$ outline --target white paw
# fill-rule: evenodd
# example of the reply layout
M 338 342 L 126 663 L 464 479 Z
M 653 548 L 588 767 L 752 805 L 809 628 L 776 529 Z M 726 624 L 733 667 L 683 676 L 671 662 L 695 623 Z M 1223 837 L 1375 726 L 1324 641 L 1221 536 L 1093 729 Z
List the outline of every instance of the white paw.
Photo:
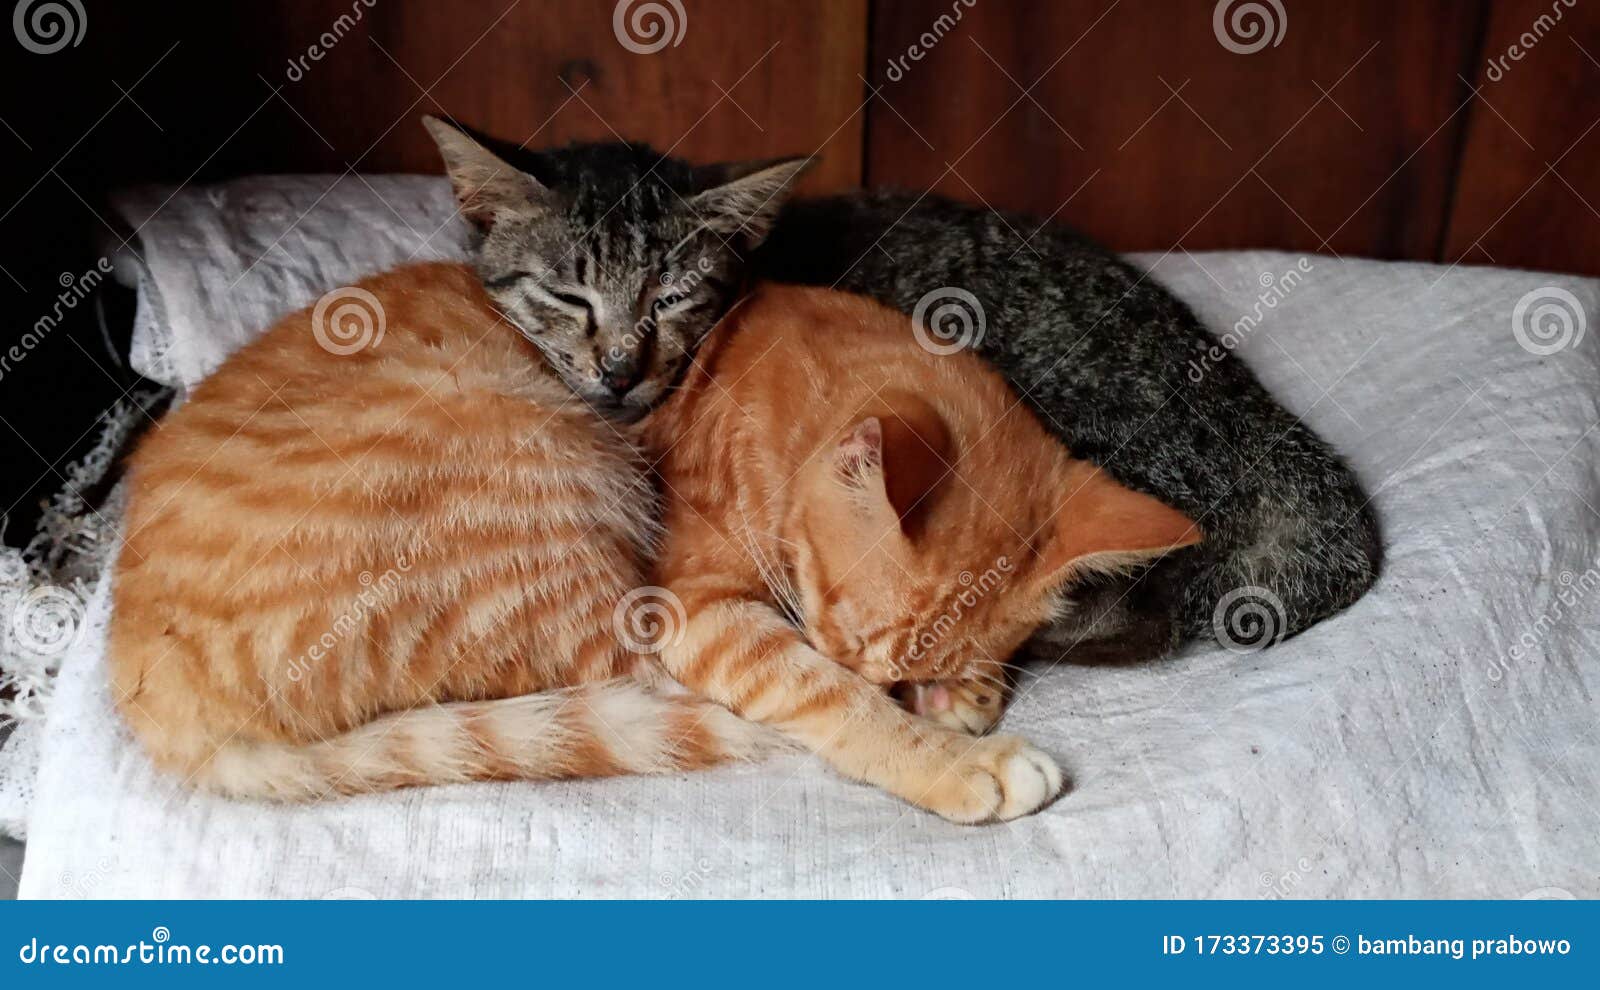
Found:
M 973 741 L 963 738 L 949 751 L 954 759 L 939 770 L 933 785 L 926 789 L 916 803 L 952 821 L 965 824 L 1010 820 L 1036 811 L 1060 793 L 1064 785 L 1064 775 L 1051 757 L 1017 737 L 992 736 Z
M 1031 813 L 1043 806 L 1059 794 L 1064 786 L 1064 777 L 1059 767 L 1051 757 L 1030 745 L 1024 743 L 1002 763 L 1002 786 L 1003 800 L 995 816 L 1000 820 L 1008 820 Z

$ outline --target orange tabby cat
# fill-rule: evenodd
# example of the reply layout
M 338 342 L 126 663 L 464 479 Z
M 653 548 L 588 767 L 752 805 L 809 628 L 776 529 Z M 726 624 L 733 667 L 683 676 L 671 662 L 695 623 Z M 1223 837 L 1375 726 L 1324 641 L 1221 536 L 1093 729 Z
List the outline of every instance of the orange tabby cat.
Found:
M 310 309 L 293 314 L 232 357 L 149 435 L 132 458 L 126 541 L 116 569 L 109 652 L 117 704 L 157 764 L 195 784 L 236 795 L 299 799 L 407 785 L 475 779 L 606 775 L 698 767 L 763 750 L 768 736 L 713 704 L 658 693 L 614 629 L 613 608 L 641 580 L 654 528 L 654 499 L 633 450 L 548 370 L 535 348 L 498 316 L 473 273 L 463 266 L 435 263 L 396 270 L 360 283 L 371 319 L 381 310 L 384 330 L 367 348 L 341 355 L 319 345 L 319 318 Z
M 316 313 L 297 312 L 235 355 L 148 437 L 132 460 L 127 540 L 115 576 L 110 654 L 118 705 L 157 763 L 200 785 L 236 795 L 295 798 L 469 779 L 585 776 L 692 768 L 768 751 L 781 740 L 760 722 L 817 751 L 841 770 L 959 822 L 1011 817 L 1037 808 L 1062 786 L 1054 762 L 1017 739 L 971 737 L 899 709 L 879 684 L 942 679 L 958 695 L 986 689 L 1002 661 L 1054 607 L 1059 586 L 1083 569 L 1119 565 L 1198 538 L 1183 517 L 1069 458 L 977 358 L 922 353 L 901 317 L 863 300 L 803 289 L 768 289 L 724 323 L 696 372 L 646 426 L 672 499 L 661 577 L 688 607 L 688 622 L 663 644 L 664 667 L 712 703 L 676 694 L 614 620 L 643 578 L 654 505 L 632 445 L 572 397 L 523 338 L 500 320 L 477 281 L 463 266 L 436 264 L 398 270 L 360 283 L 386 322 L 377 346 L 338 355 L 318 344 Z M 774 606 L 783 602 L 805 616 L 804 637 Z
M 1064 585 L 1090 571 L 1123 568 L 1201 539 L 1195 526 L 1175 509 L 1121 487 L 1097 468 L 1071 457 L 1009 390 L 1000 375 L 970 353 L 935 355 L 920 347 L 904 316 L 862 298 L 814 289 L 769 286 L 722 321 L 679 391 L 646 423 L 668 499 L 658 580 L 682 601 L 688 621 L 660 644 L 666 669 L 692 691 L 806 745 L 840 771 L 958 822 L 1006 819 L 1035 810 L 1058 792 L 1063 779 L 1052 759 L 1016 737 L 973 738 L 958 728 L 986 729 L 998 714 L 1002 666 L 1023 641 L 1060 607 Z M 881 686 L 905 680 L 940 686 L 916 698 L 922 708 L 942 708 L 944 726 L 901 709 Z

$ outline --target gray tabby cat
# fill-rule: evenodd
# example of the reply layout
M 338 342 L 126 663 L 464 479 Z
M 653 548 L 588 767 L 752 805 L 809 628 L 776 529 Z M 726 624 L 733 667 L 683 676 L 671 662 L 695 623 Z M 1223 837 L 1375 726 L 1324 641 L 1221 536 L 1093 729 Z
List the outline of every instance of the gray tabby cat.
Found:
M 425 117 L 467 218 L 474 225 L 473 263 L 493 302 L 544 354 L 574 393 L 603 415 L 628 423 L 646 414 L 680 377 L 698 343 L 712 329 L 745 285 L 748 256 L 767 234 L 791 186 L 809 162 L 802 159 L 697 168 L 633 144 L 605 143 L 520 155 L 525 171 L 510 165 L 461 132 L 432 117 Z
M 933 197 L 874 192 L 783 204 L 808 159 L 697 167 L 636 144 L 607 143 L 516 155 L 516 167 L 462 133 L 428 118 L 466 216 L 480 224 L 473 261 L 495 304 L 540 348 L 578 396 L 604 415 L 630 421 L 646 413 L 679 378 L 699 342 L 753 278 L 831 286 L 873 297 L 911 314 L 932 290 L 958 286 L 982 306 L 985 331 L 976 345 L 1075 454 L 1098 463 L 1124 484 L 1160 498 L 1197 520 L 1207 537 L 1202 545 L 1167 556 L 1142 574 L 1086 584 L 1074 596 L 1078 607 L 1035 643 L 1056 655 L 1124 659 L 1164 655 L 1185 638 L 1216 634 L 1232 645 L 1264 646 L 1302 630 L 1357 600 L 1377 577 L 1382 551 L 1376 522 L 1356 478 L 1325 443 L 1273 400 L 1245 365 L 1215 343 L 1188 307 L 1131 266 L 1066 228 L 1046 226 L 1023 251 L 1015 231 L 1038 224 Z M 1192 359 L 1207 371 L 1191 376 Z

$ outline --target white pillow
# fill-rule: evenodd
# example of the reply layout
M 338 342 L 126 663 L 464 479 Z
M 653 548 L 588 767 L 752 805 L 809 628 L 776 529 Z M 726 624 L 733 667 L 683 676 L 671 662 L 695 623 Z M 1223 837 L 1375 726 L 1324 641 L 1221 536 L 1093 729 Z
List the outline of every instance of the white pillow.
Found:
M 113 206 L 138 233 L 117 259 L 120 266 L 134 265 L 140 289 L 131 354 L 134 369 L 149 378 L 188 391 L 232 352 L 286 314 L 307 305 L 329 290 L 406 262 L 464 258 L 467 231 L 447 181 L 440 176 L 253 176 L 209 187 L 138 187 L 113 196 Z
M 1233 329 L 1239 352 L 1283 403 L 1345 452 L 1375 498 L 1389 553 L 1379 584 L 1351 609 L 1264 653 L 1240 655 L 1199 643 L 1174 662 L 1119 667 L 1053 666 L 1028 679 L 1003 724 L 1066 761 L 1075 787 L 1041 814 L 985 830 L 950 826 L 800 760 L 675 777 L 435 788 L 304 807 L 270 807 L 187 793 L 150 767 L 111 712 L 102 653 L 105 589 L 90 608 L 84 640 L 67 656 L 45 742 L 22 896 L 313 897 L 359 890 L 382 896 L 674 896 L 802 896 L 1439 897 L 1600 896 L 1600 835 L 1592 826 L 1600 751 L 1595 699 L 1600 690 L 1600 383 L 1600 281 L 1517 271 L 1247 252 L 1135 256 L 1221 335 Z M 451 211 L 442 179 L 367 179 L 395 210 L 353 178 L 318 202 L 327 180 L 281 177 L 178 193 L 143 232 L 140 248 L 150 262 L 146 319 L 165 309 L 171 333 L 142 329 L 146 371 L 188 385 L 279 314 L 361 274 L 403 261 L 419 245 L 446 256 L 461 244 L 426 237 Z M 232 289 L 229 284 L 304 212 L 285 244 Z

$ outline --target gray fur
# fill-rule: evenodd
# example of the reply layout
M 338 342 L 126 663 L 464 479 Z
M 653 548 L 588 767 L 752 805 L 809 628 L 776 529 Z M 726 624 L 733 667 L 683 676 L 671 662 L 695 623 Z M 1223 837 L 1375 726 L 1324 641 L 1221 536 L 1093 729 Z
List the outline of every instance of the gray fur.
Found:
M 1037 229 L 1038 222 L 943 200 L 895 193 L 871 193 L 794 203 L 785 210 L 757 261 L 761 276 L 859 291 L 911 314 L 926 293 L 955 286 L 975 295 L 986 316 L 979 352 L 993 362 L 1074 453 L 1099 464 L 1123 483 L 1173 504 L 1198 522 L 1206 538 L 1201 546 L 1172 554 L 1135 579 L 1099 581 L 1079 589 L 1076 608 L 1044 638 L 1055 647 L 1097 647 L 1097 652 L 1124 657 L 1160 654 L 1188 636 L 1211 636 L 1222 620 L 1225 644 L 1256 649 L 1298 632 L 1355 601 L 1374 582 L 1382 559 L 1378 527 L 1359 483 L 1333 450 L 1274 400 L 1232 351 L 1204 359 L 1204 375 L 1190 371 L 1216 343 L 1186 306 L 1131 266 L 1066 228 L 1046 225 L 1025 249 L 1015 231 Z
M 767 233 L 787 191 L 809 161 L 797 159 L 696 168 L 637 144 L 596 144 L 502 157 L 445 123 L 425 117 L 467 218 L 474 223 L 473 263 L 497 308 L 539 347 L 576 395 L 607 416 L 626 421 L 645 414 L 681 375 L 695 347 L 733 302 L 743 283 L 745 258 Z
M 1212 635 L 1219 617 L 1232 624 L 1224 643 L 1264 647 L 1354 602 L 1375 581 L 1382 555 L 1377 525 L 1357 480 L 1327 445 L 1280 407 L 1232 352 L 1204 357 L 1205 374 L 1191 377 L 1190 366 L 1216 344 L 1187 307 L 1130 266 L 1069 230 L 1047 225 L 1023 248 L 1015 230 L 1034 230 L 1037 223 L 928 196 L 867 193 L 781 205 L 806 159 L 697 168 L 637 144 L 589 145 L 533 154 L 515 169 L 457 131 L 430 122 L 467 215 L 480 227 L 474 262 L 494 301 L 546 354 L 576 393 L 606 415 L 634 419 L 660 400 L 681 374 L 690 354 L 751 277 L 830 286 L 866 294 L 911 314 L 930 291 L 952 286 L 974 294 L 984 311 L 986 330 L 978 346 L 1075 454 L 1100 464 L 1121 482 L 1177 506 L 1201 524 L 1204 544 L 1169 556 L 1134 578 L 1098 579 L 1076 589 L 1070 611 L 1039 642 L 1085 655 L 1131 658 L 1165 653 L 1186 637 Z M 600 381 L 616 361 L 639 363 L 643 379 L 620 398 Z M 1224 615 L 1217 606 L 1227 598 L 1247 608 Z M 592 316 L 560 297 L 582 295 Z

